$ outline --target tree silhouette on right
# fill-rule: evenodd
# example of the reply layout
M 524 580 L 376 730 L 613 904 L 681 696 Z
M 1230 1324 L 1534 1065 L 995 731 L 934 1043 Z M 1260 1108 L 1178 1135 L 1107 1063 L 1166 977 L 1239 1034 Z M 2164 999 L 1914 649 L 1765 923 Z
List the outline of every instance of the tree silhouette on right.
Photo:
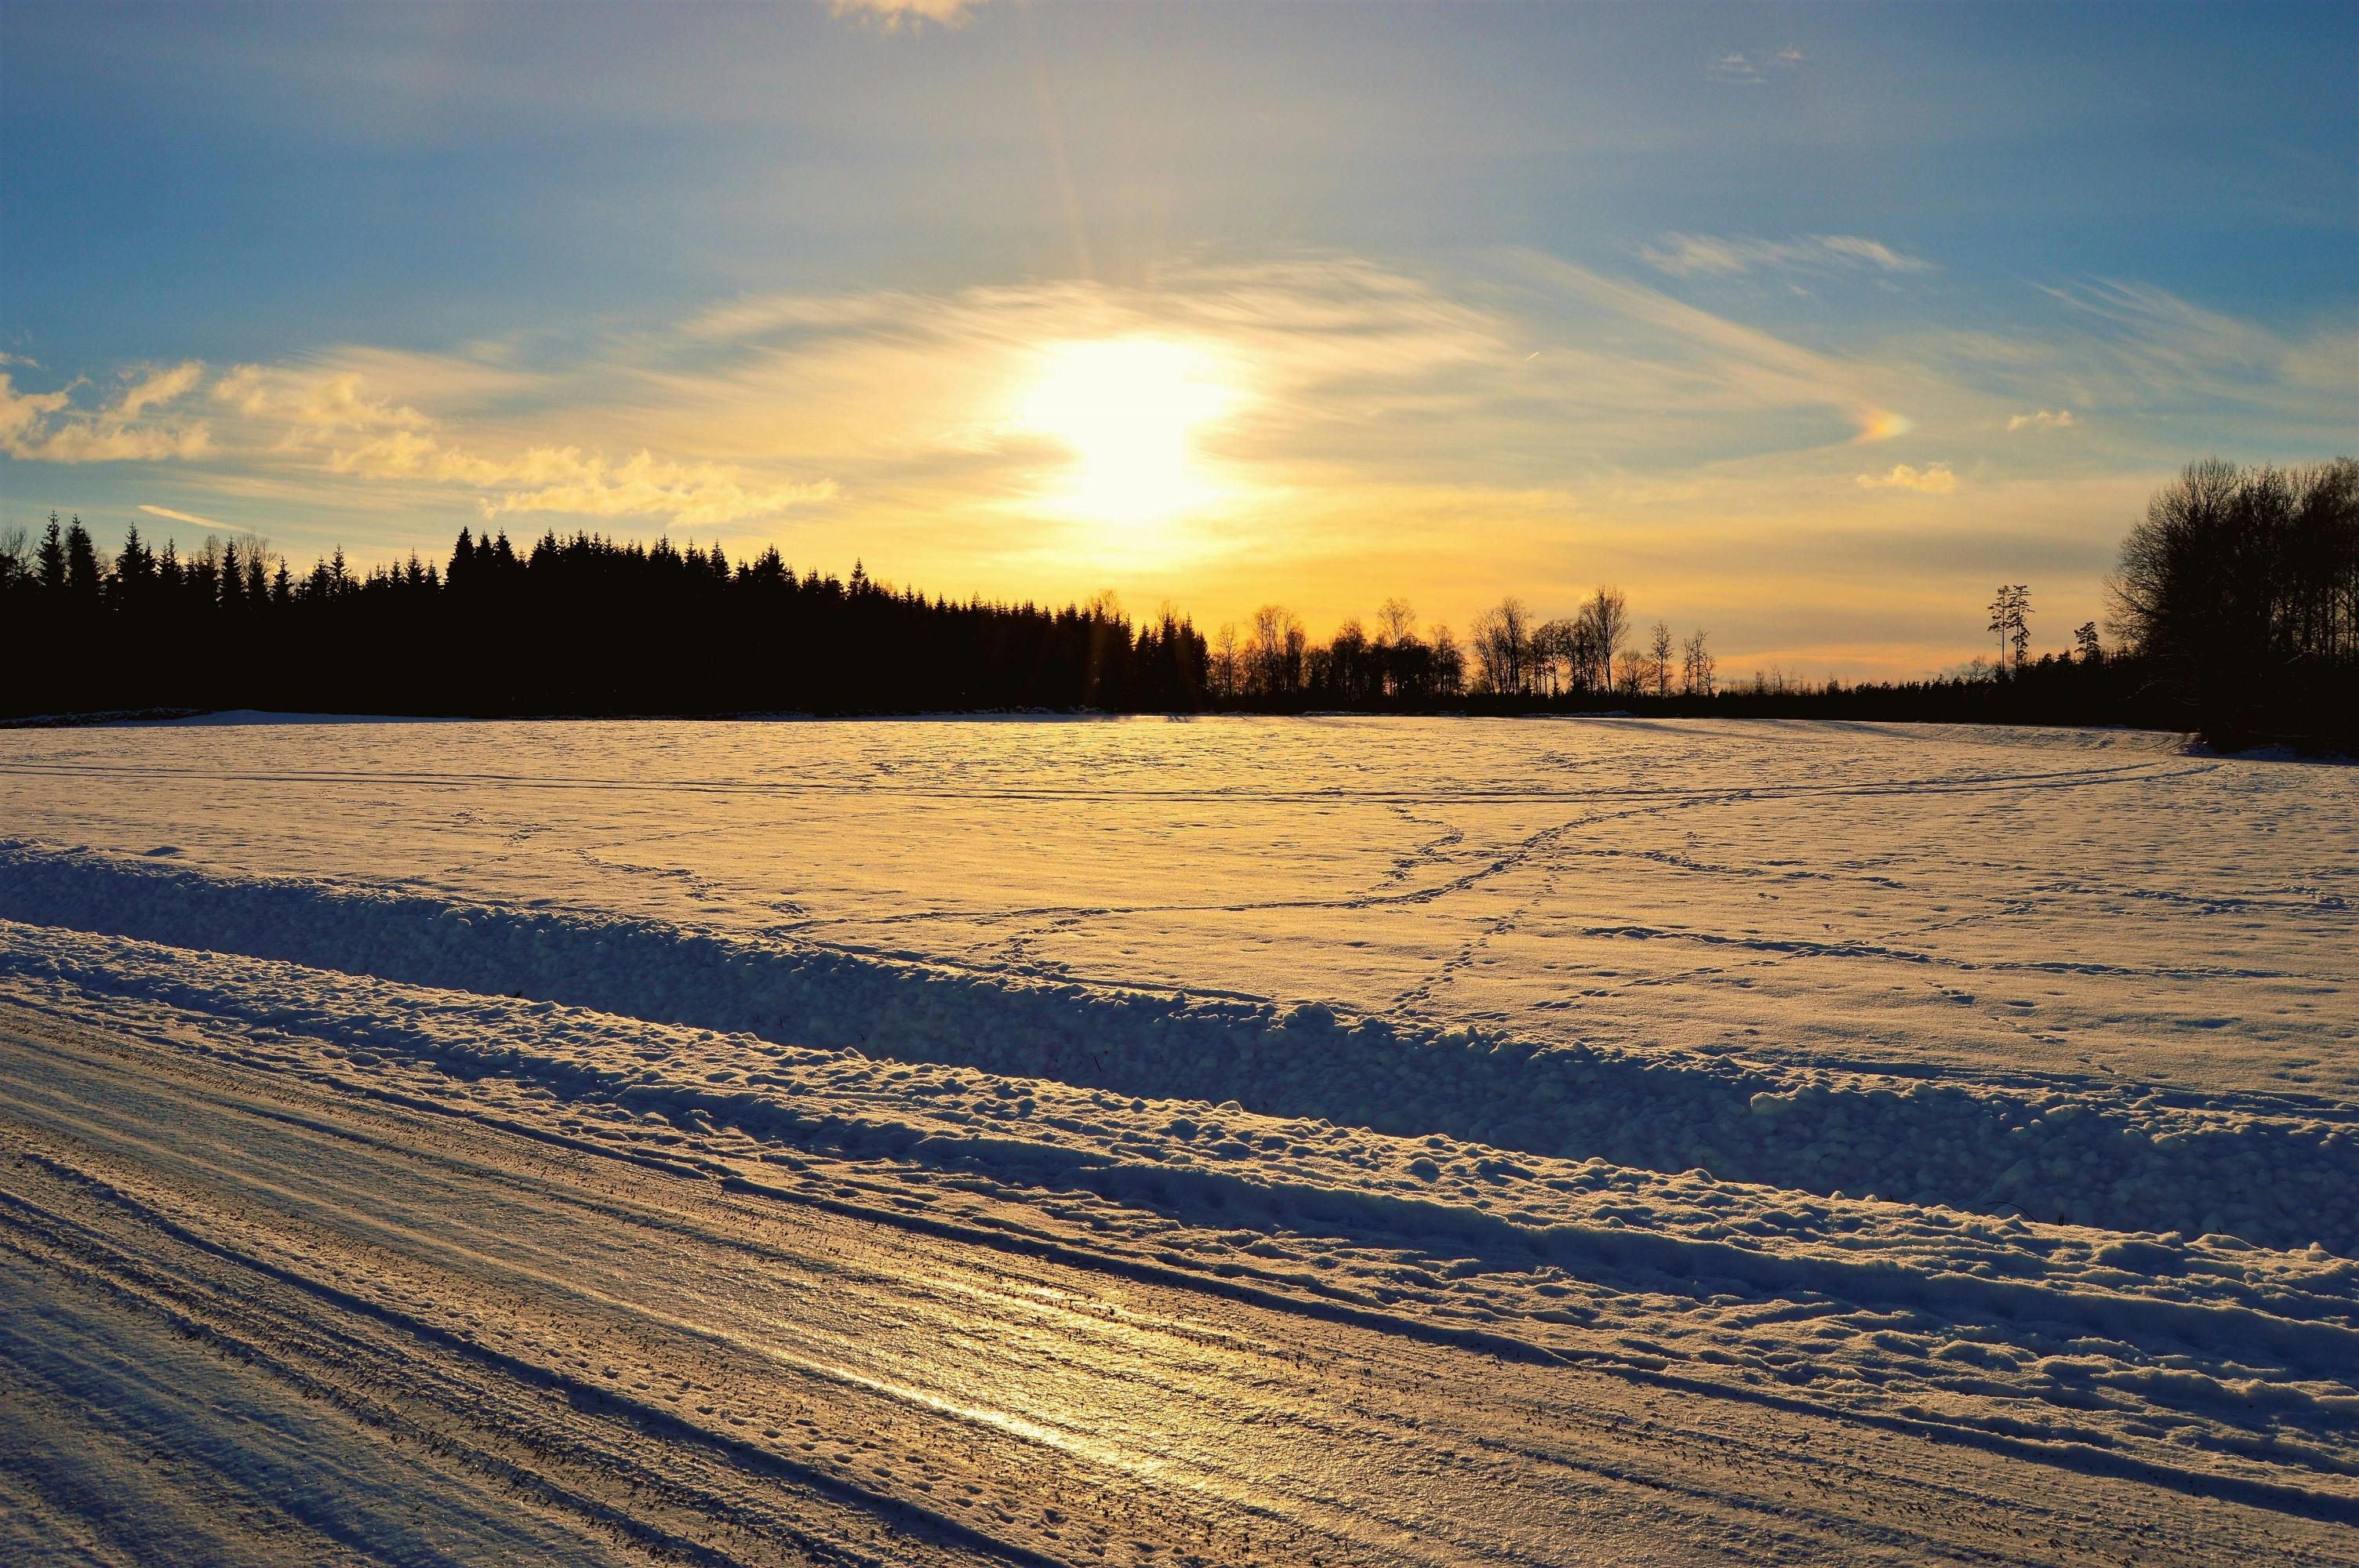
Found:
M 2338 708 L 2346 728 L 2359 675 L 2359 460 L 2346 458 L 2304 469 L 2240 468 L 2215 459 L 2192 464 L 2157 494 L 2125 539 L 2108 587 L 2111 626 L 2161 692 L 2185 707 L 2206 736 L 2234 744 L 2258 733 L 2308 734 L 2334 726 Z

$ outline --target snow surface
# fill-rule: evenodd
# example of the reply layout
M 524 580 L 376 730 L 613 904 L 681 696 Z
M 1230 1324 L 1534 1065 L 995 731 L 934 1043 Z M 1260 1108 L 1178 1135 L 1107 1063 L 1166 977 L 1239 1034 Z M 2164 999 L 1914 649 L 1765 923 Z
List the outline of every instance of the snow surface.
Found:
M 1776 724 L 1415 720 L 293 725 L 218 715 L 211 723 L 0 734 L 0 1396 L 36 1411 L 37 1444 L 0 1438 L 0 1555 L 79 1560 L 369 1559 L 762 1559 L 714 1520 L 859 1560 L 1301 1561 L 2353 1560 L 2359 1477 L 2359 772 L 2206 756 L 2153 734 Z M 687 1380 L 776 1375 L 781 1336 L 879 1408 L 802 1416 L 660 1400 L 565 1336 L 622 1336 Z M 176 1292 L 219 1271 L 299 1295 L 272 1356 Z M 423 1191 L 408 1150 L 462 1138 L 467 1172 Z M 460 1394 L 353 1391 L 409 1356 Z M 1071 1483 L 1052 1519 L 1010 1477 L 1051 1462 Z M 429 1475 L 382 1433 L 437 1422 Z M 205 1487 L 277 1521 L 227 1536 Z M 748 1227 L 778 1232 L 790 1266 L 731 1252 Z M 907 1462 L 861 1459 L 881 1421 L 903 1433 Z M 875 1299 L 845 1320 L 843 1257 Z M 620 1445 L 557 1478 L 552 1451 Z M 1186 1346 L 1232 1347 L 1216 1378 Z M 1153 1344 L 1091 1325 L 1152 1321 Z M 136 1465 L 144 1492 L 96 1484 Z

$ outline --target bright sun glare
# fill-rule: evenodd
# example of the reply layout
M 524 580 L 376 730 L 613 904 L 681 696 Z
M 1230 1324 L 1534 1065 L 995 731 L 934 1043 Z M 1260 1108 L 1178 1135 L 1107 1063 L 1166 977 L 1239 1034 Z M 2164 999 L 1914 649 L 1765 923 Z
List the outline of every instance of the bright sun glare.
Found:
M 1218 495 L 1195 450 L 1195 430 L 1228 410 L 1237 399 L 1213 356 L 1176 341 L 1139 337 L 1065 343 L 1048 350 L 1046 366 L 1022 398 L 1020 422 L 1071 449 L 1073 461 L 1065 482 L 1053 498 L 1060 508 L 1080 518 L 1134 525 L 1168 519 L 1202 507 Z

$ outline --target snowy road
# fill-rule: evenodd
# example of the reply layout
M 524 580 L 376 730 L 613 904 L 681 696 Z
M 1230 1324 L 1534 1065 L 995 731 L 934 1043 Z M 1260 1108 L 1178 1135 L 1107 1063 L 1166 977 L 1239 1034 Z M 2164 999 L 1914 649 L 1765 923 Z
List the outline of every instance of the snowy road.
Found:
M 694 1562 L 1322 1563 L 2285 1561 L 2333 1558 L 2350 1537 L 2287 1513 L 2051 1465 L 1994 1465 L 1979 1451 L 1535 1354 L 1506 1357 L 1418 1334 L 1415 1320 L 1351 1322 L 1047 1256 L 995 1228 L 896 1215 L 878 1173 L 795 1172 L 749 1192 L 665 1159 L 602 1157 L 553 1129 L 436 1113 L 12 1008 L 0 1015 L 1 1375 L 9 1409 L 41 1415 L 0 1433 L 10 1561 L 638 1561 L 651 1551 Z M 77 1520 L 71 1541 L 47 1537 L 44 1519 Z
M 0 733 L 0 1561 L 12 1563 L 1009 1562 L 1036 1563 L 2359 1562 L 2359 770 L 2190 755 L 2166 737 L 1820 726 L 1212 721 L 1204 724 L 250 725 Z

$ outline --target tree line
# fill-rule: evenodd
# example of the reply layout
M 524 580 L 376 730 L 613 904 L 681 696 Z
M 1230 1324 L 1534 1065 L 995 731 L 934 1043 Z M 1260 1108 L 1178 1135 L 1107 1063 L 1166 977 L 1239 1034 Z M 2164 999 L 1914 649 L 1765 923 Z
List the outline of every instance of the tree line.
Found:
M 419 559 L 355 571 L 339 549 L 300 575 L 257 542 L 209 539 L 184 557 L 172 541 L 158 553 L 133 528 L 120 551 L 104 560 L 81 523 L 52 520 L 38 542 L 0 538 L 0 603 L 12 633 L 11 667 L 23 675 L 5 702 L 16 713 L 179 707 L 463 715 L 580 714 L 1194 708 L 1205 686 L 1206 640 L 1174 611 L 1133 623 L 1110 599 L 1061 608 L 935 598 L 878 583 L 856 565 L 849 579 L 790 569 L 775 548 L 734 564 L 722 549 L 547 535 L 519 552 L 503 533 L 480 540 L 462 528 L 446 565 Z
M 1642 712 L 2149 726 L 2195 730 L 2225 745 L 2271 739 L 2347 748 L 2359 742 L 2359 460 L 2291 470 L 2198 462 L 2158 492 L 2125 540 L 2108 586 L 2110 647 L 2093 621 L 2075 629 L 2071 647 L 2032 657 L 2028 586 L 2001 584 L 1989 609 L 1997 657 L 1936 678 L 1897 683 L 1810 682 L 1771 669 L 1724 681 L 1706 632 L 1638 625 L 1621 589 L 1601 586 L 1570 615 L 1543 619 L 1512 596 L 1475 618 L 1463 640 L 1397 598 L 1315 643 L 1296 613 L 1274 603 L 1208 637 L 1173 608 L 1134 622 L 1111 594 L 1059 608 L 935 597 L 876 582 L 856 564 L 849 579 L 791 569 L 774 547 L 734 564 L 720 548 L 548 534 L 524 549 L 462 529 L 446 564 L 419 559 L 355 571 L 339 549 L 301 573 L 254 538 L 154 549 L 135 526 L 110 557 L 78 520 L 0 535 L 0 612 L 9 683 L 0 712 L 238 707 L 464 715 L 937 711 L 1019 708 Z
M 733 565 L 722 548 L 548 534 L 520 552 L 502 532 L 483 540 L 462 528 L 446 565 L 419 557 L 356 571 L 339 548 L 300 573 L 259 540 L 210 537 L 184 557 L 172 539 L 158 551 L 134 524 L 111 557 L 81 523 L 52 517 L 38 542 L 21 528 L 0 539 L 0 591 L 17 674 L 0 712 L 246 706 L 402 713 L 714 713 L 788 709 L 832 712 L 1091 708 L 1116 711 L 1426 709 L 1472 701 L 1485 708 L 1713 692 L 1713 662 L 1701 632 L 1687 638 L 1674 676 L 1667 627 L 1636 650 L 1621 590 L 1602 587 L 1573 618 L 1540 622 L 1514 597 L 1479 617 L 1464 647 L 1446 624 L 1426 631 L 1408 600 L 1386 600 L 1370 628 L 1355 617 L 1316 643 L 1294 611 L 1271 603 L 1208 639 L 1174 609 L 1134 623 L 1111 593 L 1063 608 L 934 598 L 878 583 L 856 564 L 849 579 L 791 569 L 774 547 Z

